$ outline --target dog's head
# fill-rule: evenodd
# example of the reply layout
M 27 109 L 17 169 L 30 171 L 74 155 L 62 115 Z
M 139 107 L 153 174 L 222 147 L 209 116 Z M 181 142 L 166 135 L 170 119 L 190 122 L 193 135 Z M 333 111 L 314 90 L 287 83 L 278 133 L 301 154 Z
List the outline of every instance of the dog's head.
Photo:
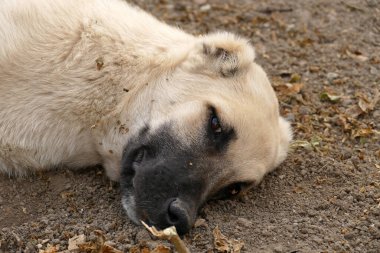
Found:
M 123 152 L 121 181 L 123 196 L 123 204 L 130 218 L 136 222 L 143 220 L 149 224 L 162 228 L 175 225 L 179 233 L 185 233 L 191 228 L 199 208 L 206 201 L 213 198 L 227 198 L 245 191 L 260 181 L 265 174 L 277 166 L 285 159 L 291 137 L 290 125 L 279 115 L 278 101 L 267 77 L 261 67 L 254 63 L 254 51 L 247 41 L 230 34 L 214 34 L 200 38 L 177 66 L 158 78 L 149 96 L 150 100 L 141 100 L 149 111 L 149 117 L 144 119 L 145 123 L 130 138 Z

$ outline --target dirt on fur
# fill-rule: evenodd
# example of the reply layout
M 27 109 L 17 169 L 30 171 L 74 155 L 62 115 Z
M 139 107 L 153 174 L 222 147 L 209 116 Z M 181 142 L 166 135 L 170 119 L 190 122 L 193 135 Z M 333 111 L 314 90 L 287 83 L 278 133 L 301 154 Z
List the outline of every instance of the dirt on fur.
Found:
M 380 0 L 337 1 L 321 0 L 262 0 L 250 1 L 202 0 L 184 1 L 154 0 L 138 1 L 134 2 L 160 19 L 194 34 L 198 34 L 220 30 L 228 30 L 249 38 L 256 47 L 257 60 L 268 73 L 279 97 L 282 114 L 293 123 L 295 140 L 288 158 L 277 170 L 267 176 L 261 184 L 239 199 L 209 202 L 200 212 L 197 224 L 183 239 L 191 252 L 224 252 L 215 246 L 213 231 L 217 227 L 228 240 L 236 239 L 244 243 L 241 252 L 380 252 L 380 101 Z M 0 252 L 58 252 L 67 250 L 70 237 L 84 234 L 87 242 L 96 240 L 95 230 L 101 230 L 110 246 L 125 252 L 148 252 L 159 244 L 174 249 L 170 243 L 154 239 L 143 227 L 134 225 L 126 216 L 120 202 L 119 186 L 106 179 L 101 167 L 78 171 L 62 170 L 43 173 L 23 179 L 0 176 Z

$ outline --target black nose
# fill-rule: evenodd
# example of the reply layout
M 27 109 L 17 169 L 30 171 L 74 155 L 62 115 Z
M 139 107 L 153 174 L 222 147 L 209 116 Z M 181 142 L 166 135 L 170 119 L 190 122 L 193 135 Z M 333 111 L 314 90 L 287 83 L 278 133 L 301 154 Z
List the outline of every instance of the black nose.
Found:
M 168 226 L 175 226 L 178 233 L 178 234 L 182 235 L 186 233 L 190 230 L 191 226 L 191 221 L 190 212 L 186 203 L 185 203 L 179 199 L 173 199 L 169 204 L 167 208 L 166 222 Z

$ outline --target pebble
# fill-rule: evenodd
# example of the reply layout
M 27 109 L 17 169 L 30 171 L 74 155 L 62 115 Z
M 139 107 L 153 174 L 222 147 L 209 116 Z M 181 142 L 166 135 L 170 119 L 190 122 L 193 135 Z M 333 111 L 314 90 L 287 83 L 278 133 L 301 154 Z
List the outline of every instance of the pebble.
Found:
M 273 248 L 273 252 L 276 253 L 281 253 L 285 252 L 285 249 L 283 245 L 279 244 L 275 245 Z
M 201 13 L 202 12 L 206 12 L 210 10 L 211 9 L 211 5 L 207 4 L 204 5 L 203 4 L 200 8 Z
M 201 218 L 197 219 L 194 225 L 194 227 L 207 227 L 207 224 L 205 219 Z
M 311 113 L 311 111 L 309 107 L 305 106 L 300 106 L 299 109 L 299 113 L 302 115 L 310 115 Z
M 333 72 L 329 72 L 328 74 L 327 72 L 327 78 L 328 80 L 332 80 L 337 78 L 340 76 L 338 74 Z
M 237 221 L 238 224 L 244 227 L 248 227 L 247 228 L 252 226 L 253 224 L 253 222 L 245 218 L 238 218 Z

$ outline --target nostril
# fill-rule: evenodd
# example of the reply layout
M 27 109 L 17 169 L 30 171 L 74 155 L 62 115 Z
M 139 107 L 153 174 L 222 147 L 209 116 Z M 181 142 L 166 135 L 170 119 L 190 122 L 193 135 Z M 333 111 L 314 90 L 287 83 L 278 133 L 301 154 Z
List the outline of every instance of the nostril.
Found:
M 180 211 L 173 202 L 177 201 L 175 200 L 174 200 L 169 204 L 168 209 L 168 220 L 171 225 L 174 225 L 178 223 L 180 219 Z
M 179 234 L 183 234 L 187 232 L 190 229 L 191 223 L 190 215 L 185 203 L 178 199 L 173 199 L 170 203 L 168 207 L 167 214 L 167 223 L 170 225 L 174 225 L 176 228 Z

